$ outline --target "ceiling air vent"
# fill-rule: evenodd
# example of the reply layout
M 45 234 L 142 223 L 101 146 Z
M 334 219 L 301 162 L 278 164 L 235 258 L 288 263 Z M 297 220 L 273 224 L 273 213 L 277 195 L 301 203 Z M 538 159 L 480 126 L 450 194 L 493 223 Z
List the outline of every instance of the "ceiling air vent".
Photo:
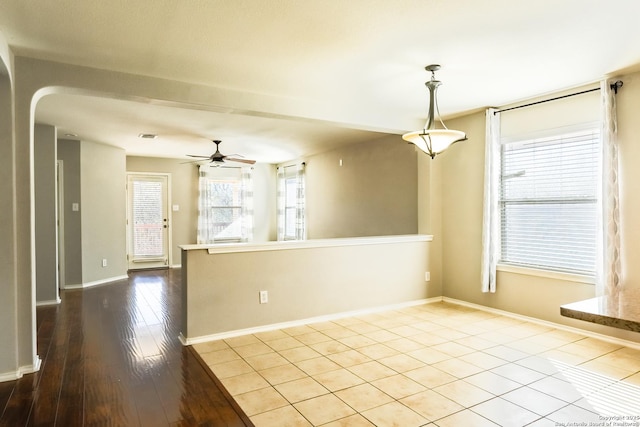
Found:
M 146 133 L 141 133 L 137 136 L 140 138 L 145 139 L 156 139 L 157 137 L 157 135 L 156 134 Z

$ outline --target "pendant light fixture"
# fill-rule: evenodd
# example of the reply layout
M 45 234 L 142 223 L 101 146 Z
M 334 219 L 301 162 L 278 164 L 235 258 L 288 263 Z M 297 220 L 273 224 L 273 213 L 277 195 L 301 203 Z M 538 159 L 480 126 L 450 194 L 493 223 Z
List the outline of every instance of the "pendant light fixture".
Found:
M 442 83 L 435 79 L 435 71 L 440 70 L 440 65 L 433 64 L 424 68 L 431 73 L 431 80 L 425 83 L 429 91 L 429 98 L 430 102 L 427 122 L 422 130 L 407 133 L 402 136 L 403 139 L 414 144 L 433 159 L 435 155 L 442 152 L 455 142 L 468 139 L 463 131 L 451 130 L 447 128 L 441 118 L 439 113 L 436 94 L 438 86 Z M 443 128 L 436 128 L 435 115 Z

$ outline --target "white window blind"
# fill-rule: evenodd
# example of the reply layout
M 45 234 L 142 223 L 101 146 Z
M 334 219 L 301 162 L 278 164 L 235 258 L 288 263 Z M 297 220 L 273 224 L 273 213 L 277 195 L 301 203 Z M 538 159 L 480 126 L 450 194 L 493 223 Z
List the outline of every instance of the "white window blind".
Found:
M 206 201 L 211 212 L 213 232 L 215 240 L 225 240 L 240 241 L 242 234 L 241 220 L 242 218 L 242 185 L 240 179 L 226 178 L 207 178 L 206 184 L 208 187 L 208 198 Z
M 502 164 L 500 194 L 501 224 L 501 253 L 500 262 L 531 267 L 590 275 L 595 275 L 597 249 L 596 245 L 598 178 L 600 159 L 600 135 L 598 125 L 583 129 L 570 131 L 564 130 L 552 136 L 502 143 Z
M 132 189 L 133 197 L 132 201 L 133 243 L 133 251 L 132 255 L 135 257 L 158 257 L 164 255 L 164 249 L 163 232 L 166 225 L 163 215 L 162 203 L 163 203 L 162 182 L 143 180 L 134 180 Z
M 284 220 L 285 240 L 291 240 L 296 239 L 296 222 L 297 200 L 297 195 L 298 181 L 295 175 L 292 176 L 285 173 L 285 211 Z

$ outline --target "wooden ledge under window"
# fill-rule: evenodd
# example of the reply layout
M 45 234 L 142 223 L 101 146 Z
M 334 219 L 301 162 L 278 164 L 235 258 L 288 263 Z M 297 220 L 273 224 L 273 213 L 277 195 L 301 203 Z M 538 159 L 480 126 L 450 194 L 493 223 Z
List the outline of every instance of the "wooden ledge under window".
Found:
M 561 315 L 567 317 L 625 330 L 640 332 L 640 287 L 627 287 L 622 289 L 617 297 L 603 296 L 568 304 L 562 305 L 560 308 Z

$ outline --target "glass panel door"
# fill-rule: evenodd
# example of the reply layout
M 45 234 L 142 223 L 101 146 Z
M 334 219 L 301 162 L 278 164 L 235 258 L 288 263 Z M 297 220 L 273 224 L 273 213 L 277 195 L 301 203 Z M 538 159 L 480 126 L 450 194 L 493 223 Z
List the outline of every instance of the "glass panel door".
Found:
M 128 228 L 128 253 L 129 269 L 168 267 L 169 262 L 168 257 L 169 224 L 168 211 L 168 177 L 164 175 L 144 175 L 130 174 L 128 178 L 128 197 L 129 203 L 127 224 Z

